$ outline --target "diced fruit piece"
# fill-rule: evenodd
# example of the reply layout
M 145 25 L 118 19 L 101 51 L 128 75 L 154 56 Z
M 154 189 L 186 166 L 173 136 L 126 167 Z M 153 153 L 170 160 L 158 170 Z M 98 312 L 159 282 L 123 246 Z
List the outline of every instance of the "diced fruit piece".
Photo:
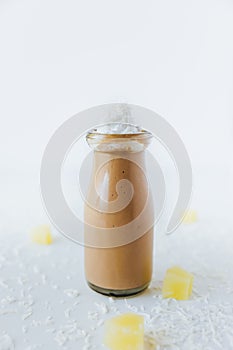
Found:
M 32 241 L 36 243 L 41 244 L 47 245 L 52 243 L 52 237 L 50 227 L 47 225 L 41 225 L 36 227 L 31 230 L 31 237 Z
M 194 210 L 190 210 L 186 212 L 184 217 L 183 219 L 183 223 L 191 224 L 192 223 L 196 222 L 198 218 L 197 216 L 197 212 Z
M 144 320 L 143 316 L 131 313 L 118 316 L 106 321 L 105 326 L 105 332 L 104 343 L 109 349 L 114 350 L 143 350 L 144 344 Z
M 164 280 L 163 285 L 162 293 L 164 298 L 174 298 L 178 300 L 188 300 L 192 292 L 193 280 L 193 275 L 179 267 L 175 266 L 167 270 Z

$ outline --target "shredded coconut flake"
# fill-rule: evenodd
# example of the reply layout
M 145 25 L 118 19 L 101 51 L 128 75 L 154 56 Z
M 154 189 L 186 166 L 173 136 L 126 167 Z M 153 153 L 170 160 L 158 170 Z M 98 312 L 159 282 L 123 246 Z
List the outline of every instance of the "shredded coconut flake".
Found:
M 74 298 L 78 297 L 80 293 L 79 294 L 78 290 L 74 289 L 68 289 L 64 290 L 64 293 L 68 296 Z
M 95 304 L 99 310 L 102 314 L 107 314 L 109 311 L 108 306 L 104 303 L 98 303 L 96 302 Z

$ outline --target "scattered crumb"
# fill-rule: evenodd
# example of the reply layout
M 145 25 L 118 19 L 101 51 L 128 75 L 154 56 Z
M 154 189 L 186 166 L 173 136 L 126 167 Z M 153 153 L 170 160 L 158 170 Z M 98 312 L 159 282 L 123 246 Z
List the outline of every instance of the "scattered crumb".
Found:
M 28 331 L 28 327 L 24 326 L 22 327 L 22 331 L 25 335 Z
M 24 313 L 22 316 L 22 320 L 25 320 L 31 316 L 33 312 L 31 311 L 33 310 L 29 309 L 28 312 Z
M 64 313 L 66 318 L 70 318 L 71 309 L 69 308 L 65 310 Z
M 88 319 L 93 320 L 98 320 L 99 316 L 98 312 L 88 311 Z
M 64 290 L 64 293 L 68 296 L 73 298 L 78 297 L 80 293 L 79 294 L 78 290 L 74 289 L 68 289 Z
M 99 310 L 102 314 L 107 314 L 109 311 L 108 306 L 104 303 L 98 303 L 96 302 L 95 304 Z

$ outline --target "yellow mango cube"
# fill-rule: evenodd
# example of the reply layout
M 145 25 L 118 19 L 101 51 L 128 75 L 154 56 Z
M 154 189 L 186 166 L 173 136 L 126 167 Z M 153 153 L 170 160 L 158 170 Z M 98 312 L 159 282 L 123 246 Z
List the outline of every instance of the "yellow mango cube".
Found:
M 178 300 L 188 300 L 192 292 L 193 280 L 193 275 L 179 267 L 175 266 L 167 270 L 166 273 L 163 284 L 162 293 L 163 297 L 166 298 L 174 298 Z
M 109 349 L 114 350 L 144 350 L 144 320 L 143 316 L 131 313 L 127 313 L 113 318 L 105 322 L 105 332 L 104 343 Z
M 190 224 L 196 222 L 198 220 L 198 216 L 196 211 L 194 210 L 190 210 L 186 212 L 182 222 L 188 224 Z
M 31 230 L 31 238 L 34 243 L 48 245 L 52 243 L 52 236 L 50 228 L 48 225 L 41 225 L 36 227 Z

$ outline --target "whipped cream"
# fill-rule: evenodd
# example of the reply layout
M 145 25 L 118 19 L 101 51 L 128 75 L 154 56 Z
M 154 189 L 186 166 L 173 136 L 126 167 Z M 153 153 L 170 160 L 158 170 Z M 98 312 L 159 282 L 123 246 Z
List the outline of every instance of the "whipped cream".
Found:
M 142 134 L 146 132 L 140 127 L 132 124 L 124 123 L 109 123 L 98 127 L 88 132 L 93 135 L 101 136 L 101 138 L 93 139 L 92 146 L 95 150 L 106 152 L 116 151 L 137 152 L 144 150 L 144 144 L 139 140 L 137 140 L 137 136 L 130 138 L 120 138 L 106 139 L 102 139 L 105 135 L 127 135 Z
M 89 131 L 89 134 L 104 135 L 125 135 L 142 134 L 146 132 L 139 126 L 135 124 L 135 121 L 131 114 L 131 110 L 127 104 L 115 104 L 102 124 Z M 138 152 L 144 149 L 144 144 L 137 139 L 137 137 L 133 137 L 128 139 L 124 138 L 124 140 L 120 139 L 116 139 L 108 142 L 96 139 L 96 141 L 91 142 L 94 149 L 100 151 L 106 152 L 117 151 Z
M 132 124 L 119 122 L 111 122 L 98 127 L 94 129 L 94 133 L 105 134 L 132 134 L 139 133 L 141 132 L 141 128 L 138 126 Z

